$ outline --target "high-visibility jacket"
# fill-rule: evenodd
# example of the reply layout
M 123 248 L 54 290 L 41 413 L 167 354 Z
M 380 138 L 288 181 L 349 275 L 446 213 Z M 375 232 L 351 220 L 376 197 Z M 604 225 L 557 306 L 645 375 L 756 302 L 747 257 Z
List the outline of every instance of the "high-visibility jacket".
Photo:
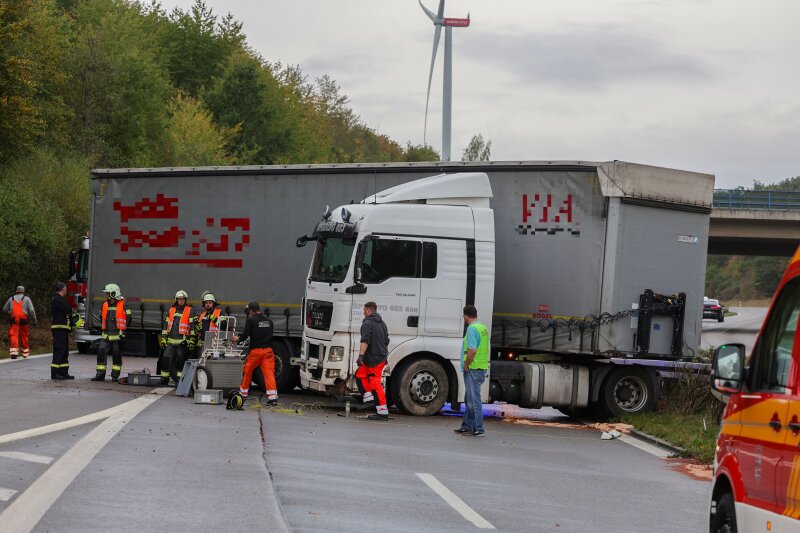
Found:
M 469 367 L 470 370 L 480 369 L 487 370 L 489 366 L 489 334 L 488 329 L 482 322 L 474 321 L 469 325 L 468 330 L 472 329 L 478 333 L 480 339 L 473 361 Z M 465 335 L 462 347 L 462 361 L 464 361 L 468 352 L 467 339 L 468 335 Z
M 180 320 L 178 333 L 187 338 L 190 334 L 190 319 L 191 309 L 188 305 L 184 307 Z M 166 330 L 162 333 L 167 336 L 172 330 L 174 318 L 176 311 L 176 307 L 172 306 L 170 309 L 167 321 L 167 325 Z
M 208 331 L 213 332 L 218 331 L 219 329 L 218 321 L 221 314 L 221 308 L 214 308 L 211 313 L 211 318 L 209 322 L 209 327 Z M 206 317 L 209 311 L 205 311 L 198 317 L 198 322 L 202 331 L 202 324 Z
M 127 327 L 127 316 L 123 301 L 119 300 L 116 305 L 116 311 L 115 316 L 117 329 L 121 332 L 125 331 Z M 108 302 L 104 302 L 101 313 L 101 327 L 102 331 L 106 331 L 107 323 L 107 315 L 109 308 Z

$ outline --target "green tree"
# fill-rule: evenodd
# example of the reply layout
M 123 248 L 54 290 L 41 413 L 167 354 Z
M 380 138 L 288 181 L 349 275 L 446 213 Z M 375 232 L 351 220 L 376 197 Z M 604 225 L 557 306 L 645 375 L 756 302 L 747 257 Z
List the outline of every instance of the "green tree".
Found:
M 489 161 L 491 153 L 491 141 L 485 141 L 482 134 L 479 133 L 474 135 L 463 151 L 462 156 L 462 161 Z
M 61 18 L 56 12 L 54 3 L 50 0 L 0 0 L 0 162 L 30 150 L 41 141 L 64 141 L 64 129 L 69 111 L 61 96 L 66 78 L 64 72 L 60 69 L 67 37 L 66 19 Z
M 84 0 L 78 5 L 76 15 L 76 40 L 72 49 L 68 68 L 72 80 L 69 101 L 74 110 L 72 128 L 73 144 L 98 166 L 156 166 L 165 159 L 166 133 L 166 105 L 170 98 L 171 88 L 165 72 L 159 63 L 159 50 L 139 4 L 128 4 L 110 0 Z
M 409 140 L 406 146 L 404 160 L 408 162 L 436 161 L 440 161 L 440 154 L 433 149 L 430 145 L 412 145 Z
M 229 150 L 238 131 L 238 127 L 228 128 L 216 126 L 210 112 L 206 110 L 201 102 L 179 91 L 169 106 L 170 119 L 168 125 L 168 133 L 172 148 L 172 156 L 169 165 L 180 166 L 194 166 L 229 165 L 234 163 L 234 158 L 229 154 Z

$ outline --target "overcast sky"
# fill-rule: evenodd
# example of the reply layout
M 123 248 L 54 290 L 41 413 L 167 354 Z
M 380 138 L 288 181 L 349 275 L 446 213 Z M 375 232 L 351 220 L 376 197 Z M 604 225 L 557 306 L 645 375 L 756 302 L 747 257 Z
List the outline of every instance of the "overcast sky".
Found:
M 492 160 L 623 160 L 716 174 L 718 188 L 752 185 L 753 178 L 769 183 L 800 174 L 800 6 L 798 0 L 460 0 L 446 0 L 445 16 L 463 17 L 471 13 L 472 27 L 454 29 L 453 133 L 452 154 L 456 160 L 471 137 L 479 132 L 492 141 Z M 415 0 L 205 0 L 220 16 L 230 12 L 243 23 L 249 44 L 267 60 L 298 64 L 311 79 L 326 73 L 336 80 L 366 124 L 400 142 L 422 143 L 425 100 L 434 28 Z M 443 33 L 433 82 L 428 128 L 428 143 L 441 150 L 441 124 Z M 189 7 L 194 0 L 162 0 L 164 8 Z M 435 12 L 439 0 L 426 0 L 426 5 Z

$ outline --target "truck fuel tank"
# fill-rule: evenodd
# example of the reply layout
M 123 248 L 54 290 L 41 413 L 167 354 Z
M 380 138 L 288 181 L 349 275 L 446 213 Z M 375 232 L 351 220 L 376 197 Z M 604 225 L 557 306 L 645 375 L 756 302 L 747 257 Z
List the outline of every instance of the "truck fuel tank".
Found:
M 590 373 L 588 368 L 579 366 L 524 362 L 520 363 L 524 376 L 521 394 L 518 405 L 528 408 L 540 408 L 545 405 L 555 407 L 583 408 L 588 405 L 590 385 Z

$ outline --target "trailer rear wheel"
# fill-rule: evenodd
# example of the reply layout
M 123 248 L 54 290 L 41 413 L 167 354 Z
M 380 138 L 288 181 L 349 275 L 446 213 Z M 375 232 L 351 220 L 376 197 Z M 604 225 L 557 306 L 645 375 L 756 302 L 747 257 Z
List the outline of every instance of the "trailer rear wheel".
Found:
M 401 367 L 392 383 L 392 393 L 396 404 L 403 413 L 416 416 L 428 416 L 439 412 L 448 398 L 449 390 L 449 383 L 445 369 L 437 362 L 430 359 L 420 359 Z
M 651 411 L 655 404 L 655 385 L 650 375 L 644 369 L 634 366 L 619 368 L 611 373 L 604 383 L 601 400 L 606 413 L 611 416 L 618 416 L 624 413 L 637 413 Z
M 275 375 L 277 390 L 281 393 L 287 393 L 292 391 L 297 384 L 295 378 L 297 374 L 291 366 L 290 361 L 293 351 L 291 345 L 283 339 L 276 339 L 273 343 L 273 350 L 275 354 Z

